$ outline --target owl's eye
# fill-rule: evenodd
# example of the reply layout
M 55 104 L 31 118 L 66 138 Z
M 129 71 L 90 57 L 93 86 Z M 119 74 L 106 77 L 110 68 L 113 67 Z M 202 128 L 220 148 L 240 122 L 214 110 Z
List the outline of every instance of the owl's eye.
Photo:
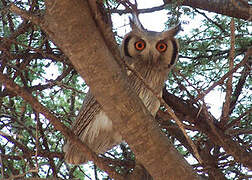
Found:
M 156 48 L 160 53 L 165 52 L 167 48 L 167 44 L 163 42 L 159 42 L 158 44 L 157 42 Z
M 136 50 L 141 51 L 144 49 L 146 44 L 145 45 L 145 41 L 141 40 L 140 40 L 136 42 L 135 41 L 135 46 Z

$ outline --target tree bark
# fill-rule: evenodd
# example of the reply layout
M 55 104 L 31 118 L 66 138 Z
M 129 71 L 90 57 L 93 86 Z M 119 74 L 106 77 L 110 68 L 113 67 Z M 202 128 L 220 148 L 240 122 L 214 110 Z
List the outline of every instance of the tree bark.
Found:
M 104 41 L 93 20 L 90 11 L 87 1 L 79 0 L 56 0 L 54 1 L 46 1 L 46 14 L 43 23 L 44 30 L 48 33 L 51 38 L 64 52 L 69 58 L 76 69 L 89 85 L 92 92 L 102 106 L 107 115 L 111 118 L 115 126 L 133 150 L 137 158 L 145 167 L 154 179 L 199 179 L 189 165 L 161 132 L 158 126 L 152 117 L 138 97 L 131 89 L 128 85 L 126 74 L 120 69 L 113 56 L 105 45 Z
M 251 10 L 252 6 L 244 3 L 244 0 L 243 2 L 238 0 L 182 0 L 180 5 L 189 6 L 193 8 L 198 8 L 206 11 L 213 12 L 224 15 L 237 18 L 240 19 L 252 21 L 252 12 Z M 167 4 L 174 2 L 173 0 L 164 0 L 164 3 Z

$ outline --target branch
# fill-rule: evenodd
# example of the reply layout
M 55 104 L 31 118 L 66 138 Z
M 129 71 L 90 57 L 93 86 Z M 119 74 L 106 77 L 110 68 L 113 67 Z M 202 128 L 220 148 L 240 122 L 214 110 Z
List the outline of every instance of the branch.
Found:
M 46 150 L 49 151 L 50 151 L 47 139 L 43 130 L 42 125 L 42 124 L 39 117 L 39 113 L 35 112 L 35 118 L 37 123 L 36 124 L 36 135 L 38 134 L 38 130 L 41 136 L 43 141 L 42 143 Z M 56 168 L 55 164 L 53 160 L 53 158 L 49 157 L 48 158 L 49 162 L 53 172 L 53 177 L 57 177 Z M 38 143 L 38 139 L 36 137 L 36 144 Z M 36 148 L 36 152 L 38 152 L 38 148 Z
M 14 160 L 21 160 L 31 158 L 36 155 L 35 152 L 30 152 L 32 153 L 28 153 L 21 155 L 12 155 L 0 154 L 0 156 L 3 158 L 1 159 L 11 160 L 9 159 Z M 40 157 L 51 158 L 56 158 L 63 159 L 64 157 L 64 153 L 60 152 L 50 152 L 43 150 L 39 150 L 37 154 L 39 158 Z
M 223 105 L 222 111 L 222 115 L 221 116 L 219 125 L 223 128 L 225 126 L 229 119 L 230 104 L 231 102 L 232 90 L 233 74 L 230 74 L 226 83 L 226 90 L 225 101 Z M 230 24 L 230 32 L 231 30 L 230 37 L 230 45 L 229 62 L 229 71 L 233 69 L 234 65 L 235 49 L 235 24 L 233 17 Z
M 90 8 L 87 1 L 74 0 L 57 0 L 53 1 L 46 1 L 47 10 L 45 20 L 48 25 L 45 30 L 59 47 L 64 51 L 76 69 L 85 80 L 90 87 L 93 94 L 102 106 L 104 111 L 112 121 L 114 126 L 120 133 L 130 146 L 140 163 L 144 165 L 153 178 L 158 179 L 163 179 L 168 177 L 172 179 L 176 178 L 185 179 L 197 179 L 197 177 L 189 165 L 161 132 L 157 124 L 137 95 L 129 86 L 127 82 L 127 75 L 121 70 L 116 62 L 114 57 L 108 49 L 93 17 L 90 12 Z M 162 166 L 162 171 L 159 170 Z M 182 175 L 181 170 L 184 172 Z
M 239 124 L 239 123 L 242 118 L 250 113 L 252 113 L 252 107 L 250 107 L 247 111 L 242 114 L 237 118 L 233 120 L 228 124 L 226 125 L 225 129 L 227 129 L 227 130 L 232 127 L 238 124 Z
M 203 16 L 210 22 L 216 26 L 225 34 L 226 32 L 226 30 L 219 24 L 210 18 L 204 13 L 199 11 L 198 11 L 196 8 L 195 11 Z
M 42 113 L 50 122 L 50 123 L 54 125 L 55 129 L 59 131 L 73 143 L 80 148 L 85 155 L 86 156 L 91 160 L 93 160 L 97 165 L 98 166 L 106 171 L 113 177 L 116 179 L 124 179 L 110 168 L 104 164 L 101 158 L 100 158 L 93 152 L 83 143 L 82 143 L 76 135 L 67 127 L 62 123 L 45 107 L 39 103 L 37 99 L 36 99 L 27 91 L 23 88 L 19 86 L 10 79 L 5 75 L 1 73 L 0 74 L 0 82 L 9 90 L 20 96 L 26 101 L 38 112 Z
M 232 97 L 230 104 L 230 108 L 229 115 L 232 113 L 235 107 L 237 101 L 241 93 L 247 78 L 250 72 L 250 66 L 248 62 L 247 64 L 245 64 L 244 68 L 241 73 L 241 76 L 236 86 L 233 94 Z M 252 64 L 251 62 L 250 64 Z
M 252 9 L 251 5 L 243 3 L 237 3 L 237 0 L 183 0 L 182 2 L 181 0 L 181 5 L 193 7 L 191 8 L 198 8 L 206 11 L 213 12 L 224 15 L 240 19 L 251 21 L 252 19 Z M 169 4 L 173 2 L 173 0 L 164 0 L 165 4 Z
M 19 8 L 15 5 L 12 3 L 10 6 L 10 11 L 14 12 L 14 13 L 19 15 L 27 20 L 29 20 L 35 24 L 37 25 L 41 25 L 42 20 L 43 19 L 38 16 L 33 15 L 35 14 L 28 13 L 28 12 L 23 10 Z
M 243 4 L 235 2 L 238 0 L 219 0 L 215 1 L 211 0 L 184 0 L 179 2 L 179 4 L 183 6 L 188 6 L 193 8 L 197 8 L 203 10 L 229 16 L 250 21 L 252 20 L 252 7 L 248 4 L 243 3 Z M 142 9 L 138 9 L 137 12 L 140 13 L 151 13 L 157 11 L 164 10 L 168 4 L 174 3 L 174 1 L 172 0 L 164 0 L 164 4 L 162 5 L 150 8 Z M 127 8 L 123 10 L 115 9 L 111 9 L 110 12 L 113 13 L 123 14 L 126 13 L 132 13 L 132 10 L 129 8 Z
M 164 10 L 166 6 L 165 4 L 162 5 L 150 8 L 142 9 L 138 9 L 137 12 L 140 13 L 151 13 L 157 11 Z M 115 9 L 111 9 L 110 12 L 113 13 L 117 13 L 121 15 L 122 14 L 128 13 L 132 13 L 132 10 L 128 8 L 127 8 L 123 10 Z
M 212 90 L 218 85 L 224 84 L 223 83 L 225 80 L 227 78 L 232 74 L 238 70 L 238 69 L 246 64 L 250 56 L 252 56 L 252 47 L 249 47 L 245 55 L 245 56 L 242 61 L 238 64 L 232 69 L 224 75 L 223 76 L 221 79 L 215 82 L 206 90 L 200 94 L 198 96 L 196 99 L 197 100 L 201 99 Z
M 4 138 L 10 142 L 11 142 L 17 146 L 17 147 L 21 149 L 24 154 L 31 153 L 32 153 L 32 151 L 24 145 L 12 137 L 12 136 L 5 133 L 1 131 L 0 132 L 0 136 L 4 137 Z
M 215 145 L 218 145 L 223 147 L 226 152 L 227 153 L 231 155 L 235 158 L 235 160 L 252 169 L 252 155 L 251 153 L 246 151 L 246 148 L 244 148 L 234 141 L 231 136 L 224 134 L 223 130 L 219 128 L 216 124 L 212 122 L 207 123 L 205 122 L 209 120 L 205 118 L 204 112 L 202 112 L 197 108 L 192 105 L 188 104 L 183 100 L 167 92 L 167 91 L 164 87 L 163 94 L 163 98 L 166 103 L 173 108 L 174 111 L 180 113 L 185 114 L 188 121 L 189 119 L 192 124 L 193 122 L 198 129 L 198 130 L 206 134 L 212 141 Z M 209 127 L 209 123 L 212 123 L 213 128 Z

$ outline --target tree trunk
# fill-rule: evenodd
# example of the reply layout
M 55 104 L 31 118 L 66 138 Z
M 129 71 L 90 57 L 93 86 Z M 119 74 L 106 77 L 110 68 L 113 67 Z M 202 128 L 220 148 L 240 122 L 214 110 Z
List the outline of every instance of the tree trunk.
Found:
M 76 69 L 85 80 L 90 87 L 91 91 L 102 106 L 107 115 L 111 118 L 115 126 L 130 146 L 137 158 L 145 167 L 154 179 L 199 179 L 189 165 L 161 132 L 158 126 L 151 115 L 147 110 L 136 94 L 128 85 L 126 74 L 120 69 L 113 56 L 107 48 L 101 35 L 91 15 L 89 6 L 87 1 L 77 0 L 56 0 L 54 1 L 46 1 L 46 13 L 42 27 L 46 27 L 46 31 L 54 42 L 60 47 L 69 58 Z

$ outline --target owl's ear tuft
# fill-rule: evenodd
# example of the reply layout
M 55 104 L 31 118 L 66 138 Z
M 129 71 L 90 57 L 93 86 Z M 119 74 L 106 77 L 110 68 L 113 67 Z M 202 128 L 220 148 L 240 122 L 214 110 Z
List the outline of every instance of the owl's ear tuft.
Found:
M 133 13 L 132 16 L 133 17 L 129 17 L 130 25 L 133 31 L 144 31 L 145 29 L 141 23 L 139 19 L 137 14 Z
M 162 33 L 164 37 L 172 37 L 176 36 L 179 32 L 181 29 L 182 31 L 181 23 L 178 23 L 177 25 L 173 27 Z

